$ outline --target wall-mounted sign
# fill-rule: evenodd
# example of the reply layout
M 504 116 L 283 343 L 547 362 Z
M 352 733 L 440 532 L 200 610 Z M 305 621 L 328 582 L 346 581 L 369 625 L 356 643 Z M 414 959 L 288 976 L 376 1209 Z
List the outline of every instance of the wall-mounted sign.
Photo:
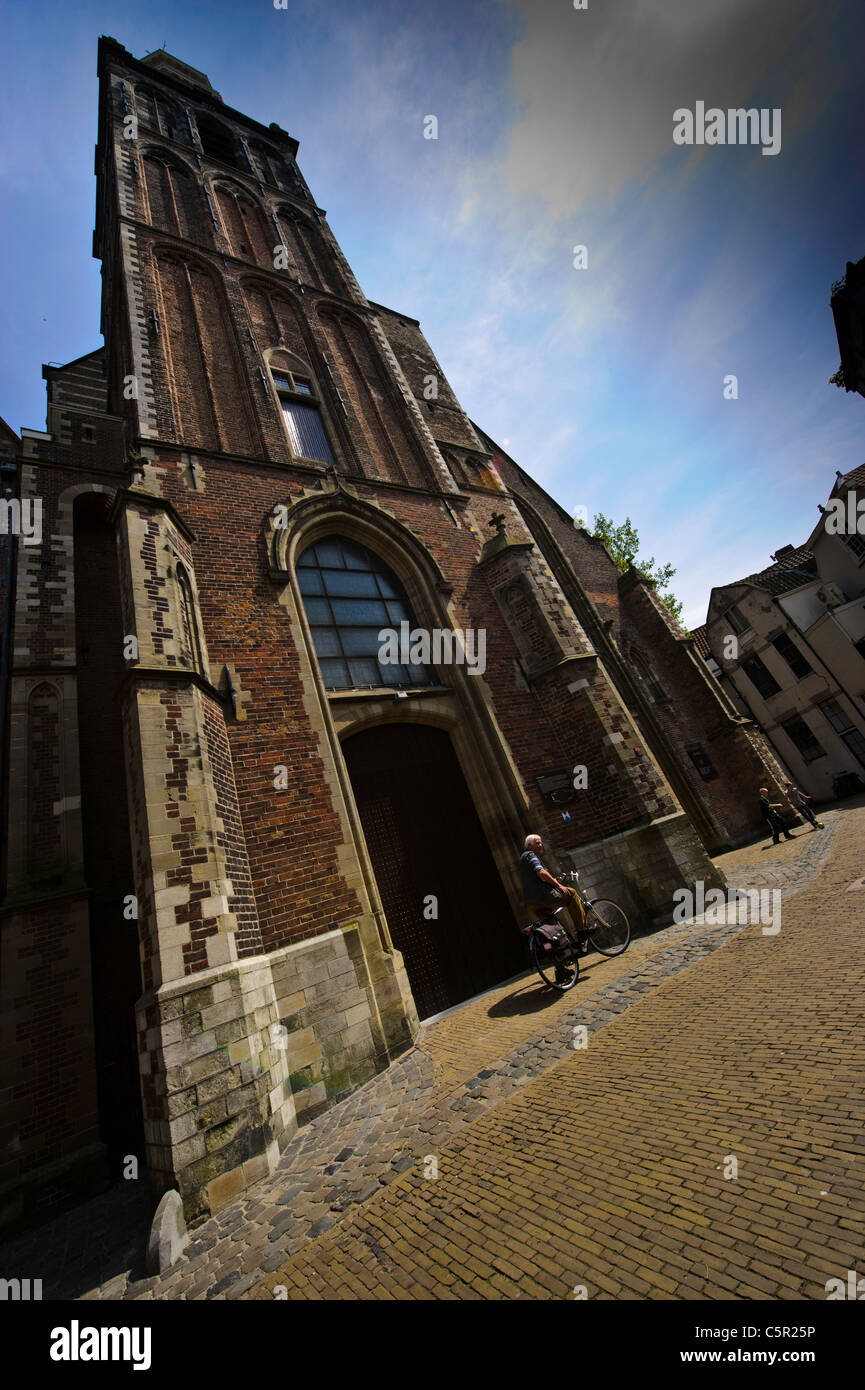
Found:
M 703 749 L 701 745 L 694 745 L 688 749 L 688 753 L 696 768 L 703 780 L 707 781 L 715 779 L 718 775 L 712 763 Z
M 572 803 L 575 799 L 575 791 L 570 772 L 562 770 L 536 779 L 540 791 L 544 799 L 544 804 L 553 807 L 561 807 Z

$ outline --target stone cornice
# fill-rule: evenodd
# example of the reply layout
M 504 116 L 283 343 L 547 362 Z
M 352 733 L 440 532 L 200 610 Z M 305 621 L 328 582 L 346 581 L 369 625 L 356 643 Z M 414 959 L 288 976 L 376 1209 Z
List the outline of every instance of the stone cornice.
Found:
M 136 503 L 153 510 L 160 510 L 166 512 L 175 526 L 191 544 L 198 540 L 196 535 L 179 514 L 173 504 L 167 499 L 159 497 L 151 493 L 133 488 L 118 488 L 111 512 L 111 521 L 115 520 L 122 506 L 127 501 Z M 153 463 L 159 460 L 148 460 Z
M 484 543 L 481 554 L 477 563 L 479 568 L 484 566 L 506 551 L 511 552 L 518 550 L 534 550 L 534 541 L 520 541 L 502 536 L 495 536 Z
M 230 701 L 205 677 L 196 671 L 165 667 L 153 667 L 131 666 L 115 692 L 115 699 L 120 700 L 135 686 L 144 684 L 178 686 L 190 685 L 195 686 L 223 709 L 229 708 Z

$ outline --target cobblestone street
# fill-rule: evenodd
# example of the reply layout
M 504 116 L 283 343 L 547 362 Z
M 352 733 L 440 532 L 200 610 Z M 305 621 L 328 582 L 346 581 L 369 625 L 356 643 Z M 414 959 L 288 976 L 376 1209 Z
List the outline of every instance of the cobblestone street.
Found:
M 418 1166 L 316 1244 L 303 1248 L 254 1289 L 253 1296 L 419 1298 L 567 1297 L 577 1286 L 591 1298 L 825 1299 L 825 1282 L 861 1265 L 863 1221 L 862 1061 L 861 1008 L 863 968 L 859 944 L 865 913 L 861 876 L 861 817 L 848 815 L 818 876 L 786 904 L 782 929 L 774 938 L 751 925 L 683 970 L 662 968 L 675 944 L 638 972 L 646 995 L 634 1008 L 618 998 L 586 1050 L 572 1052 L 438 1147 L 434 1130 L 429 1134 L 439 1173 L 433 1181 Z M 733 882 L 737 866 L 752 883 L 762 872 L 744 855 L 727 866 Z M 733 1157 L 739 1168 L 735 1180 L 723 1171 Z M 804 854 L 818 859 L 817 835 Z
M 826 1280 L 862 1263 L 863 1176 L 861 1003 L 863 968 L 857 944 L 865 919 L 865 890 L 849 887 L 860 879 L 865 808 L 826 812 L 825 830 L 779 845 L 755 844 L 718 860 L 732 887 L 781 889 L 784 921 L 777 937 L 731 920 L 713 926 L 698 918 L 640 938 L 617 961 L 588 956 L 576 989 L 555 997 L 532 974 L 499 988 L 428 1025 L 417 1046 L 386 1072 L 305 1128 L 285 1151 L 276 1171 L 195 1231 L 178 1264 L 160 1277 L 143 1279 L 126 1249 L 110 1249 L 111 1195 L 16 1243 L 15 1266 L 45 1280 L 45 1297 L 158 1298 L 391 1297 L 429 1298 L 566 1297 L 583 1284 L 589 1297 L 824 1298 Z M 729 1154 L 739 1163 L 736 1180 L 721 1176 Z M 575 1049 L 581 1024 L 589 1045 Z

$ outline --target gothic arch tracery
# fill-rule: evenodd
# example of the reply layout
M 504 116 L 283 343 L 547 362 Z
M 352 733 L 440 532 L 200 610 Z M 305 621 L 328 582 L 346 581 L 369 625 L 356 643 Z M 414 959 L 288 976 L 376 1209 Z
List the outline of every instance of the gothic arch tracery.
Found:
M 239 259 L 250 260 L 263 267 L 273 268 L 274 262 L 273 246 L 277 241 L 277 229 L 272 226 L 268 232 L 268 224 L 258 199 L 242 185 L 219 175 L 211 181 L 212 197 L 220 215 L 225 235 L 234 256 Z
M 246 454 L 252 452 L 252 424 L 243 367 L 222 285 L 207 262 L 184 249 L 156 249 L 154 256 L 164 327 L 159 334 L 175 411 L 183 409 L 183 430 L 178 419 L 174 423 L 175 436 L 199 447 Z
M 352 406 L 365 442 L 364 472 L 369 471 L 371 476 L 416 486 L 428 486 L 428 472 L 416 442 L 406 429 L 403 403 L 395 399 L 395 389 L 389 378 L 389 370 L 367 325 L 353 312 L 327 304 L 317 305 L 319 320 L 326 336 L 336 376 Z
M 288 250 L 298 278 L 313 286 L 333 292 L 334 268 L 323 237 L 319 228 L 303 211 L 286 204 L 276 206 L 275 215 L 282 239 Z
M 212 243 L 211 224 L 205 210 L 201 192 L 194 172 L 184 161 L 170 152 L 154 147 L 147 147 L 142 153 L 142 164 L 151 225 L 189 241 L 201 243 Z

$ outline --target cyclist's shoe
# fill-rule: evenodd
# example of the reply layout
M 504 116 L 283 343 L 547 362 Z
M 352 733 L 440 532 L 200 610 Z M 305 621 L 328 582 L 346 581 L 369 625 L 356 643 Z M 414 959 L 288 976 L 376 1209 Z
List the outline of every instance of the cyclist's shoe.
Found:
M 825 828 L 824 823 L 818 821 L 817 824 L 817 828 L 821 829 Z
M 557 964 L 555 970 L 555 977 L 556 983 L 568 983 L 571 977 L 566 967 L 561 964 Z

